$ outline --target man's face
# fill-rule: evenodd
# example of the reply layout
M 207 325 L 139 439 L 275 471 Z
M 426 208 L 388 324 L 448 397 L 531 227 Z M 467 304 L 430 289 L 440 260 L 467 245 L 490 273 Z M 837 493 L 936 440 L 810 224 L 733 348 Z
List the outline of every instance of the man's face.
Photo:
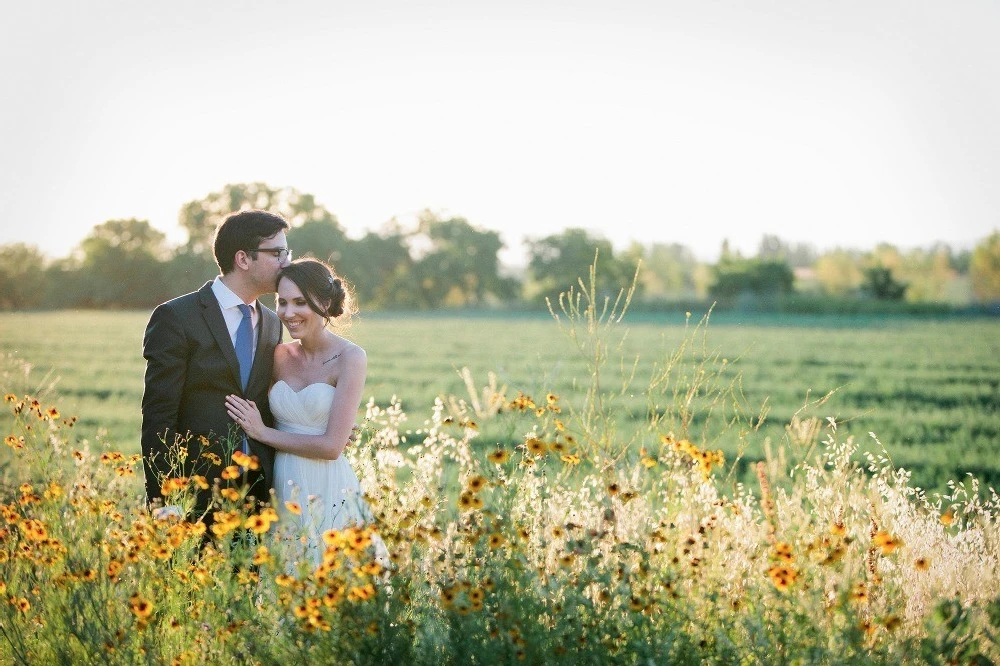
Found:
M 254 284 L 259 290 L 258 296 L 274 291 L 277 278 L 279 271 L 290 263 L 290 256 L 287 251 L 287 239 L 284 231 L 280 231 L 272 237 L 262 240 L 257 247 L 258 251 L 250 253 L 251 264 L 250 273 Z M 286 250 L 279 255 L 278 250 Z M 275 252 L 269 252 L 272 248 Z

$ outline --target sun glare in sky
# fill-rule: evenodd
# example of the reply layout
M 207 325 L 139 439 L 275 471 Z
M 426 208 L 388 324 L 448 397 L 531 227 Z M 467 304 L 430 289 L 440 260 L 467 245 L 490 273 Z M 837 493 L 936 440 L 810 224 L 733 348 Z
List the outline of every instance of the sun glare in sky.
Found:
M 610 238 L 621 248 L 631 241 L 683 243 L 707 260 L 716 257 L 723 239 L 751 254 L 764 233 L 814 245 L 868 248 L 882 241 L 910 248 L 940 240 L 966 248 L 998 227 L 1000 204 L 1000 86 L 1000 5 L 988 1 L 946 5 L 927 2 L 586 2 L 570 4 L 446 2 L 199 3 L 185 1 L 159 6 L 122 2 L 24 3 L 12 8 L 0 58 L 18 65 L 3 73 L 2 243 L 28 242 L 55 256 L 66 256 L 95 225 L 114 218 L 146 218 L 176 243 L 184 239 L 175 221 L 182 205 L 234 182 L 260 181 L 312 193 L 354 236 L 394 218 L 406 223 L 425 209 L 465 217 L 474 224 L 503 232 L 509 262 L 521 261 L 522 241 L 580 226 Z

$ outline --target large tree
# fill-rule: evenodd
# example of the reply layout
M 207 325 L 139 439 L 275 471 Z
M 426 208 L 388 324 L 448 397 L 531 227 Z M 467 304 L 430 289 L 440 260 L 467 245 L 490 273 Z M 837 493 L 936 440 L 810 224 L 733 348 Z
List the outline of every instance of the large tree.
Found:
M 683 245 L 654 243 L 647 246 L 634 244 L 628 253 L 630 257 L 642 257 L 642 264 L 639 279 L 644 288 L 644 293 L 647 299 L 692 299 L 704 296 L 699 290 L 699 274 L 700 264 L 691 250 Z
M 568 228 L 563 233 L 527 241 L 529 260 L 528 267 L 532 281 L 528 298 L 552 298 L 569 287 L 577 284 L 578 279 L 587 279 L 591 267 L 597 258 L 596 278 L 599 295 L 613 297 L 622 289 L 630 286 L 636 270 L 637 258 L 631 254 L 626 257 L 616 256 L 610 241 L 602 237 L 590 235 L 586 230 L 579 228 Z M 636 292 L 642 291 L 640 282 Z
M 515 280 L 501 276 L 498 254 L 503 245 L 498 232 L 475 227 L 464 218 L 458 217 L 442 219 L 431 213 L 424 213 L 412 240 L 423 253 L 414 265 L 414 277 L 423 299 L 423 306 L 460 306 L 489 304 L 512 299 L 517 295 L 518 285 Z
M 995 302 L 1000 301 L 1000 231 L 995 231 L 975 247 L 970 260 L 970 273 L 974 297 L 980 302 Z
M 189 233 L 186 248 L 188 252 L 210 256 L 215 229 L 228 214 L 243 209 L 262 209 L 281 214 L 293 228 L 303 226 L 309 223 L 320 223 L 340 229 L 336 217 L 322 205 L 317 203 L 313 195 L 300 192 L 292 187 L 275 188 L 261 182 L 249 183 L 227 184 L 220 191 L 211 193 L 201 199 L 190 201 L 182 207 L 179 217 L 179 224 Z M 318 248 L 315 256 L 319 256 L 324 248 Z
M 287 232 L 288 244 L 295 252 L 295 256 L 312 256 L 337 266 L 348 253 L 349 242 L 345 232 L 334 217 L 328 218 L 314 220 L 310 219 L 299 226 L 294 226 Z
M 814 268 L 815 279 L 824 293 L 831 296 L 843 297 L 855 293 L 863 283 L 864 277 L 861 266 L 862 258 L 859 252 L 850 250 L 836 249 L 825 253 L 818 258 Z
M 20 243 L 0 246 L 0 310 L 37 309 L 46 306 L 47 280 L 45 255 L 36 247 Z
M 714 281 L 710 288 L 710 294 L 722 304 L 731 305 L 741 301 L 752 301 L 758 305 L 771 301 L 781 296 L 793 293 L 794 275 L 788 264 L 783 261 L 748 259 L 730 256 L 719 260 L 714 269 Z
M 379 232 L 369 231 L 361 239 L 349 242 L 346 250 L 334 264 L 335 269 L 352 284 L 361 307 L 415 307 L 423 300 L 413 276 L 414 262 L 408 247 L 408 236 L 394 221 L 390 221 Z
M 171 294 L 165 282 L 163 268 L 166 252 L 165 235 L 150 225 L 148 221 L 131 218 L 111 220 L 96 226 L 80 245 L 81 259 L 76 272 L 86 291 L 82 305 L 102 307 L 145 307 L 160 302 Z
M 784 241 L 776 235 L 764 234 L 760 242 L 758 248 L 757 258 L 764 261 L 775 261 L 784 262 L 794 269 L 813 266 L 817 259 L 817 253 L 813 246 L 803 243 L 791 244 Z

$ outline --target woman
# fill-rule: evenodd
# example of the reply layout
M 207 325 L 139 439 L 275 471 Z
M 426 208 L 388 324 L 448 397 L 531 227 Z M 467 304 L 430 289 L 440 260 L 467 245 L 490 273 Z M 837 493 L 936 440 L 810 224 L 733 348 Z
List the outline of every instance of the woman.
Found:
M 275 347 L 273 381 L 268 397 L 276 428 L 266 427 L 255 403 L 234 395 L 227 396 L 228 414 L 242 427 L 248 437 L 269 444 L 277 451 L 274 464 L 274 483 L 279 511 L 295 504 L 302 508 L 298 526 L 307 532 L 310 549 L 314 558 L 322 556 L 322 532 L 368 521 L 369 512 L 362 498 L 358 479 L 343 453 L 352 435 L 366 377 L 366 353 L 362 348 L 329 330 L 330 320 L 350 312 L 351 300 L 342 282 L 325 263 L 314 259 L 301 259 L 280 270 L 277 282 L 277 312 L 293 340 Z M 285 511 L 285 518 L 293 518 L 294 511 Z

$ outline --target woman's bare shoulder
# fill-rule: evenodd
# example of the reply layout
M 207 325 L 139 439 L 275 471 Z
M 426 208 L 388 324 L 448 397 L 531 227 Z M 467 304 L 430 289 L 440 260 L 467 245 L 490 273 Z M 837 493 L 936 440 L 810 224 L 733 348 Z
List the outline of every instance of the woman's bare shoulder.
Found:
M 276 371 L 295 361 L 301 355 L 301 345 L 296 341 L 283 343 L 276 346 L 274 352 L 274 365 Z

